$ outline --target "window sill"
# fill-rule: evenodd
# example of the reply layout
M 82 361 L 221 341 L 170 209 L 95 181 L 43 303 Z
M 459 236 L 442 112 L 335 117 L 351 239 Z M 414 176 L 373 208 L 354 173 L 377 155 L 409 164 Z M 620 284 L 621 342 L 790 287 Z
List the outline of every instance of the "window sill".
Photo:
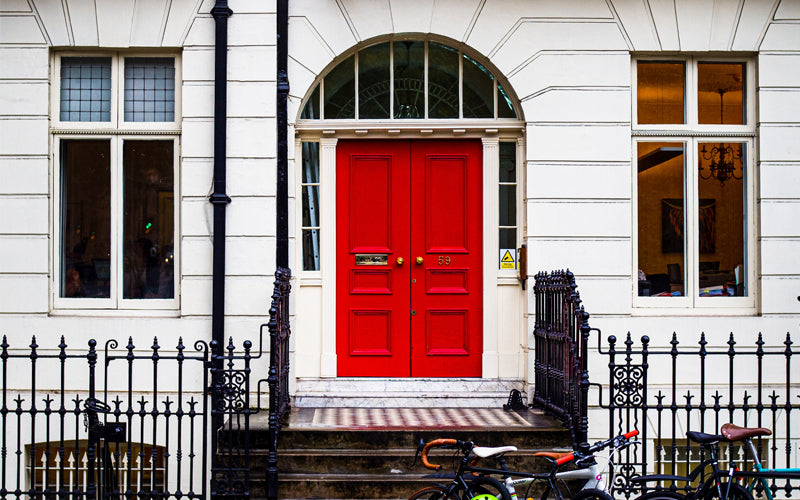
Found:
M 758 310 L 754 307 L 702 307 L 690 308 L 676 307 L 634 306 L 630 315 L 633 317 L 715 317 L 736 317 L 759 316 Z
M 59 308 L 50 311 L 49 316 L 54 317 L 100 317 L 123 318 L 177 318 L 181 317 L 181 311 L 176 309 L 163 310 L 151 309 L 71 309 Z

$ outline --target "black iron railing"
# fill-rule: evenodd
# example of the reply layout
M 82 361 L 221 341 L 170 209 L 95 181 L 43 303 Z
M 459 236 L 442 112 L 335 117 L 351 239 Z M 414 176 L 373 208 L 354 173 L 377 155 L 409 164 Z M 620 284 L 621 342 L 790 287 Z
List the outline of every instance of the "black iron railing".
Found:
M 289 389 L 290 353 L 289 349 L 290 329 L 289 307 L 291 270 L 287 268 L 277 268 L 270 312 L 269 330 L 270 336 L 270 363 L 268 380 L 269 386 L 269 442 L 267 472 L 267 495 L 270 500 L 278 498 L 277 488 L 278 484 L 277 453 L 279 431 L 283 420 L 290 408 Z
M 571 431 L 575 449 L 587 447 L 588 420 L 587 415 L 587 396 L 589 385 L 586 354 L 590 328 L 588 322 L 589 314 L 583 309 L 573 274 L 567 270 L 548 273 L 538 273 L 535 277 L 534 289 L 536 314 L 534 331 L 535 353 L 535 381 L 533 405 L 561 419 Z
M 56 349 L 40 346 L 35 336 L 27 349 L 12 349 L 4 335 L 0 355 L 2 390 L 0 397 L 0 498 L 129 498 L 145 495 L 171 496 L 179 495 L 185 498 L 205 498 L 209 455 L 207 441 L 210 407 L 197 381 L 202 380 L 207 385 L 206 368 L 210 361 L 210 347 L 200 340 L 189 350 L 180 339 L 174 349 L 164 350 L 154 338 L 150 349 L 137 350 L 132 338 L 122 349 L 116 340 L 107 340 L 101 351 L 96 340 L 90 340 L 86 350 L 69 347 L 63 336 Z M 183 387 L 190 379 L 195 381 L 193 393 Z
M 682 344 L 674 333 L 667 348 L 651 348 L 650 339 L 645 335 L 637 345 L 629 333 L 621 347 L 614 336 L 609 336 L 607 347 L 598 349 L 608 360 L 610 398 L 606 407 L 610 435 L 636 428 L 640 431 L 640 446 L 629 449 L 617 471 L 615 490 L 629 498 L 640 493 L 630 482 L 630 478 L 649 472 L 674 474 L 686 472 L 705 457 L 702 448 L 686 439 L 686 430 L 717 433 L 722 424 L 729 422 L 744 426 L 770 428 L 773 434 L 756 442 L 761 461 L 775 468 L 792 467 L 793 449 L 799 434 L 800 406 L 798 383 L 800 372 L 792 360 L 796 350 L 789 334 L 767 343 L 761 333 L 743 338 L 730 334 L 725 341 L 710 346 L 705 334 L 701 334 L 695 344 Z M 722 458 L 744 470 L 750 468 L 743 449 L 737 444 L 723 445 Z M 771 480 L 770 489 L 788 496 L 800 486 L 799 481 Z M 684 486 L 668 483 L 660 486 L 673 488 Z
M 261 338 L 255 355 L 252 341 L 244 341 L 242 350 L 235 347 L 231 338 L 226 346 L 200 340 L 188 348 L 180 338 L 174 348 L 164 349 L 155 338 L 149 347 L 137 346 L 131 337 L 123 348 L 115 339 L 107 340 L 101 350 L 96 340 L 88 340 L 88 350 L 69 346 L 63 336 L 55 348 L 40 346 L 35 336 L 28 347 L 11 346 L 4 335 L 0 348 L 0 498 L 24 498 L 247 498 L 251 492 L 250 417 L 260 410 L 251 403 L 251 362 L 263 355 Z M 270 498 L 277 498 L 277 437 L 281 422 L 289 410 L 289 298 L 291 274 L 287 268 L 277 270 L 268 326 L 270 337 L 270 365 L 268 381 L 270 433 L 268 491 Z

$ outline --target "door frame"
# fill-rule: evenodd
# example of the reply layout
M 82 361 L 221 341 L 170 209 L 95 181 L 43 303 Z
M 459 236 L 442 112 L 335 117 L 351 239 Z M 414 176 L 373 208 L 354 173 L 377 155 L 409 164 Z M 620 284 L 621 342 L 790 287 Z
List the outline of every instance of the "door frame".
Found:
M 319 142 L 320 194 L 320 225 L 322 229 L 320 245 L 320 271 L 307 281 L 301 283 L 320 287 L 321 310 L 320 319 L 321 328 L 319 370 L 320 378 L 337 378 L 336 330 L 324 325 L 336 325 L 336 165 L 338 139 L 394 138 L 401 139 L 480 139 L 482 143 L 483 261 L 483 317 L 482 322 L 483 332 L 482 379 L 500 379 L 500 365 L 519 366 L 519 378 L 523 379 L 527 377 L 525 348 L 511 354 L 501 352 L 497 330 L 499 309 L 498 304 L 498 286 L 519 286 L 517 271 L 501 271 L 497 263 L 499 204 L 499 142 L 517 142 L 518 186 L 517 204 L 518 222 L 518 242 L 525 242 L 525 218 L 523 201 L 525 188 L 524 145 L 524 124 L 515 120 L 495 128 L 475 127 L 455 128 L 455 124 L 433 130 L 425 129 L 392 130 L 385 126 L 371 127 L 367 130 L 359 130 L 346 127 L 333 131 L 326 127 L 304 127 L 296 132 L 295 157 L 301 158 L 301 142 L 310 140 Z M 525 304 L 527 295 L 521 289 L 518 295 L 523 313 L 518 319 L 519 327 L 526 331 L 528 321 Z M 302 249 L 295 247 L 295 255 L 300 256 Z M 299 247 L 301 240 L 294 239 Z

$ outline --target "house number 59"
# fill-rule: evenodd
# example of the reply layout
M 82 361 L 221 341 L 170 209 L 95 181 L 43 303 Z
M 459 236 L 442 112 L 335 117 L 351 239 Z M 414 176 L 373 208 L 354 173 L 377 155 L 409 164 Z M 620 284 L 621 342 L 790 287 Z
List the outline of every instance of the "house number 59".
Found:
M 451 263 L 451 257 L 449 256 L 445 256 L 439 255 L 438 258 L 438 264 L 441 265 L 448 265 L 448 267 Z

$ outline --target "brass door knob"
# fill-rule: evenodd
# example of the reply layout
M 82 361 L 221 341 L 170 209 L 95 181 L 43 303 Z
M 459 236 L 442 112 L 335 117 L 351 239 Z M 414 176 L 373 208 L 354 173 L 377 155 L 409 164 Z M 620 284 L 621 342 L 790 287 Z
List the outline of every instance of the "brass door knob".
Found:
M 401 257 L 399 257 L 396 259 L 396 263 L 399 265 L 403 265 L 404 261 L 405 260 Z
M 420 256 L 419 256 L 417 257 L 416 258 L 416 263 L 419 265 L 423 264 L 424 258 Z

